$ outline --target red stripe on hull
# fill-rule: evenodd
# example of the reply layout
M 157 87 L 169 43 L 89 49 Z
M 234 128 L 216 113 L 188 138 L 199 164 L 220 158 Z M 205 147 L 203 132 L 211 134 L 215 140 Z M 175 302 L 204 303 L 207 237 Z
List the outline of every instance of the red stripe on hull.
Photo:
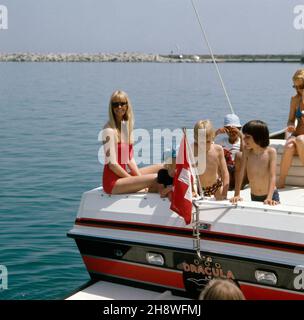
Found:
M 95 257 L 83 256 L 83 260 L 89 272 L 96 272 L 111 276 L 115 276 L 131 280 L 146 282 L 167 287 L 175 288 L 185 290 L 183 280 L 183 276 L 182 272 L 174 271 L 169 271 L 165 269 L 145 266 L 132 264 L 126 262 L 116 261 L 100 258 Z
M 244 246 L 255 247 L 288 252 L 303 254 L 304 245 L 296 243 L 292 243 L 276 240 L 235 234 L 205 230 L 201 231 L 202 240 L 235 244 Z M 99 219 L 85 218 L 77 218 L 74 225 L 86 226 L 107 229 L 114 229 L 128 231 L 132 231 L 157 234 L 162 234 L 170 236 L 193 238 L 192 229 L 171 227 L 170 228 L 157 225 L 138 223 L 119 222 L 119 226 L 115 226 L 116 221 L 112 221 Z M 110 221 L 113 225 L 101 225 L 96 223 L 109 223 Z M 179 234 L 178 230 L 190 232 L 186 234 Z M 264 243 L 252 243 L 249 241 L 253 241 L 266 242 Z M 134 229 L 134 226 L 142 227 L 142 229 Z M 155 230 L 145 229 L 145 227 L 150 228 L 155 228 Z M 219 238 L 222 237 L 228 237 L 231 239 Z M 172 233 L 173 230 L 177 231 L 176 234 Z M 166 231 L 170 229 L 170 232 Z
M 243 293 L 247 300 L 304 300 L 304 295 L 300 293 L 293 292 L 285 290 L 275 289 L 268 287 L 257 286 L 248 284 L 240 284 L 241 289 Z

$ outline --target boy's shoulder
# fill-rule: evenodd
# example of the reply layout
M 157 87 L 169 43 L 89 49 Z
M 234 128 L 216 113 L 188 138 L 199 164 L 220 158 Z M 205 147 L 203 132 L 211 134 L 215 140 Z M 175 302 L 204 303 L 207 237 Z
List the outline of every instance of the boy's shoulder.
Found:
M 275 148 L 270 146 L 268 146 L 266 150 L 267 150 L 267 152 L 271 155 L 275 155 L 277 152 Z
M 214 143 L 213 146 L 214 150 L 218 152 L 223 152 L 223 147 L 221 145 Z
M 213 144 L 214 152 L 214 153 L 219 159 L 224 156 L 224 151 L 223 146 L 217 144 Z

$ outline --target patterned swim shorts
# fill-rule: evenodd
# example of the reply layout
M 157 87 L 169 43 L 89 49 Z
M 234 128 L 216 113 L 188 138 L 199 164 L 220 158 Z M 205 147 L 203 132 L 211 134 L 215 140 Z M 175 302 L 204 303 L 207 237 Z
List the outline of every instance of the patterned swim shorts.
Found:
M 203 188 L 204 196 L 209 197 L 210 197 L 215 194 L 218 190 L 223 184 L 220 178 L 218 178 L 216 182 L 211 186 L 209 186 L 205 188 Z

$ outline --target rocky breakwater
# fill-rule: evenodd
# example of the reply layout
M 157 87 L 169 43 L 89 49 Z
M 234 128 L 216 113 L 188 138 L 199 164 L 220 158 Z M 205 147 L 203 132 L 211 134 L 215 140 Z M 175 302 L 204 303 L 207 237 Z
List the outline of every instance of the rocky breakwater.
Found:
M 55 54 L 55 53 L 44 54 L 34 53 L 21 53 L 1 54 L 0 52 L 0 61 L 3 62 L 173 62 L 173 58 L 162 56 L 155 54 L 129 53 L 123 53 L 105 54 L 101 53 L 97 54 L 86 54 L 64 53 Z
M 209 55 L 172 55 L 174 54 L 166 55 L 122 52 L 124 53 L 99 53 L 95 54 L 83 53 L 50 53 L 46 54 L 34 53 L 0 53 L 0 62 L 124 62 L 136 63 L 141 62 L 166 63 L 211 63 L 212 61 Z M 297 55 L 216 55 L 215 59 L 218 62 L 247 62 L 294 62 L 298 63 L 300 62 L 304 63 L 304 57 Z

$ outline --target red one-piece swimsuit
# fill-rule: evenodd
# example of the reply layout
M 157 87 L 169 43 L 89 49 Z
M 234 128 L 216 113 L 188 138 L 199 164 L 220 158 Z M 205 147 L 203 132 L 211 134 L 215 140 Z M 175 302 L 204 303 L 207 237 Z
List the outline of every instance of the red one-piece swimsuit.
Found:
M 117 148 L 117 160 L 119 165 L 126 171 L 126 165 L 133 156 L 133 146 L 132 144 L 122 143 L 118 143 Z M 118 176 L 110 169 L 108 164 L 104 164 L 103 181 L 103 188 L 106 193 L 111 194 L 117 180 L 122 178 Z

